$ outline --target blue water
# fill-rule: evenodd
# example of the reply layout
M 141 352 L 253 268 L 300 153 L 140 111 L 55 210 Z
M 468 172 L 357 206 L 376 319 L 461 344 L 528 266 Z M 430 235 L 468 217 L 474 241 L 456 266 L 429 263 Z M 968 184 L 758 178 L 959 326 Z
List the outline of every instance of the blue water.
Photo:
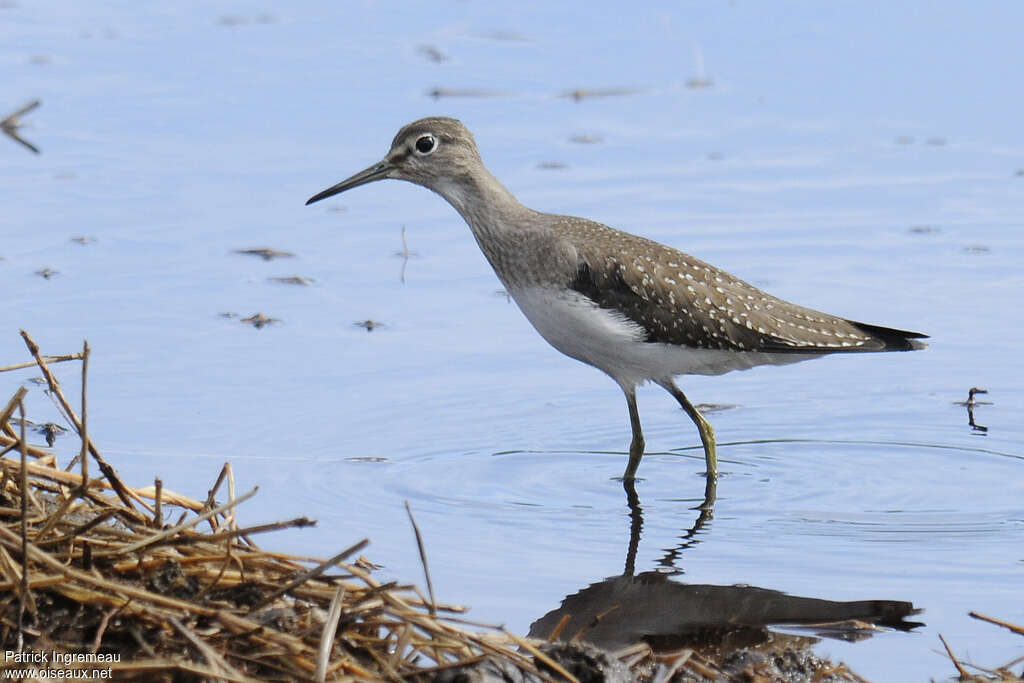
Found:
M 849 644 L 827 641 L 817 647 L 873 681 L 943 679 L 953 674 L 937 636 L 980 665 L 997 666 L 1021 653 L 1020 638 L 967 617 L 969 609 L 1024 623 L 1024 368 L 1019 351 L 1024 250 L 1024 143 L 1020 131 L 1020 4 L 664 3 L 625 8 L 613 3 L 302 3 L 287 7 L 243 1 L 228 3 L 5 4 L 0 11 L 0 116 L 39 97 L 21 132 L 42 154 L 0 137 L 0 278 L 8 327 L 0 337 L 0 365 L 28 359 L 16 329 L 26 328 L 48 353 L 69 353 L 91 342 L 89 432 L 126 480 L 141 487 L 158 474 L 168 487 L 202 498 L 225 460 L 233 463 L 239 488 L 262 487 L 240 514 L 254 523 L 308 514 L 318 527 L 264 540 L 266 547 L 328 556 L 366 535 L 385 575 L 422 583 L 420 564 L 402 502 L 409 500 L 424 536 L 438 599 L 472 606 L 471 617 L 522 631 L 571 592 L 624 570 L 630 513 L 619 482 L 630 432 L 623 400 L 612 381 L 550 349 L 506 298 L 457 213 L 426 190 L 396 182 L 378 183 L 307 208 L 305 198 L 381 158 L 400 125 L 431 113 L 458 116 L 474 131 L 487 165 L 524 203 L 536 209 L 587 216 L 686 250 L 784 298 L 851 318 L 927 332 L 933 343 L 924 353 L 846 357 L 680 382 L 693 401 L 738 406 L 710 416 L 721 442 L 722 474 L 714 517 L 672 561 L 688 582 L 749 584 L 833 600 L 908 599 L 924 609 L 925 628 Z M 637 484 L 645 520 L 635 570 L 654 569 L 694 523 L 703 485 L 696 431 L 664 391 L 644 388 L 639 397 L 649 450 Z M 989 432 L 971 430 L 962 401 L 972 385 L 990 390 L 974 416 Z M 296 254 L 267 262 L 231 251 L 266 245 Z M 574 101 L 566 91 L 611 87 L 639 92 Z M 51 402 L 34 386 L 30 418 L 56 419 Z M 429 97 L 438 88 L 500 90 L 488 97 Z M 280 318 L 260 331 L 220 313 Z M 3 396 L 34 373 L 0 374 Z M 58 372 L 74 395 L 80 368 L 68 364 Z M 267 277 L 311 277 L 309 287 L 272 283 Z M 448 56 L 436 64 L 417 49 L 426 44 Z M 370 332 L 353 324 L 368 318 L 384 324 Z M 402 226 L 413 257 L 400 259 Z M 710 88 L 687 87 L 696 76 L 712 80 Z M 33 273 L 45 266 L 60 272 L 48 280 Z M 66 436 L 57 451 L 78 450 Z

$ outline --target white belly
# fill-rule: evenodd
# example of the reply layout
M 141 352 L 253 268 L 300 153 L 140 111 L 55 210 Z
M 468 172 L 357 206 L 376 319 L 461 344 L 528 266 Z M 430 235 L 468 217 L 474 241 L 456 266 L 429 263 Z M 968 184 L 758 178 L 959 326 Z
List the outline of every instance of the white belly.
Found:
M 667 380 L 677 375 L 690 374 L 714 375 L 764 364 L 785 364 L 818 357 L 810 354 L 776 354 L 689 348 L 670 344 L 646 342 L 644 329 L 617 311 L 598 307 L 593 301 L 574 291 L 535 287 L 510 291 L 511 295 L 532 325 L 549 343 L 564 354 L 600 369 L 622 384 L 630 385 L 649 380 Z

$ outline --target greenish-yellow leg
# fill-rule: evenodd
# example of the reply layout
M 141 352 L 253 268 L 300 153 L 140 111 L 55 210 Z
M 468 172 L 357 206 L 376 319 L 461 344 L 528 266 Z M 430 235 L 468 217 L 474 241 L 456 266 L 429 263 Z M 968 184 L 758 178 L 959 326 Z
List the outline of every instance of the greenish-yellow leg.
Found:
M 671 381 L 658 383 L 664 388 L 675 398 L 697 427 L 701 438 L 705 454 L 708 480 L 717 479 L 718 472 L 716 446 L 713 427 L 690 402 L 680 389 Z
M 635 387 L 622 387 L 626 396 L 632 431 L 632 439 L 629 452 L 629 460 L 623 476 L 623 481 L 630 481 L 634 479 L 645 449 L 645 443 L 642 431 L 636 402 Z

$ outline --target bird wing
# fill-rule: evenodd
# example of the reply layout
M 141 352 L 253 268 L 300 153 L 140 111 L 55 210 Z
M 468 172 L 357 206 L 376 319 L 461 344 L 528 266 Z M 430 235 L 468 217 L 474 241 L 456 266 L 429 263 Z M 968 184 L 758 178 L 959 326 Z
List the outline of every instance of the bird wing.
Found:
M 575 247 L 579 263 L 570 286 L 602 307 L 616 310 L 645 329 L 648 341 L 702 348 L 779 353 L 824 353 L 858 351 L 908 350 L 924 346 L 912 340 L 926 335 L 856 322 L 786 302 L 694 257 L 661 244 L 584 219 L 563 216 L 554 229 Z

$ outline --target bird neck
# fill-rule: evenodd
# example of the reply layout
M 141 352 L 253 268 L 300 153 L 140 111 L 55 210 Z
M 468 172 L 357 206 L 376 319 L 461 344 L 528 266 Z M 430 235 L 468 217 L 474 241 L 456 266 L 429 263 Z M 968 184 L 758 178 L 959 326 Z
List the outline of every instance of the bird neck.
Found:
M 576 252 L 572 245 L 559 237 L 554 228 L 558 217 L 538 212 L 524 206 L 478 161 L 461 169 L 446 178 L 433 181 L 429 187 L 448 201 L 460 214 L 469 226 L 481 250 L 508 292 L 514 296 L 516 291 L 525 287 L 548 284 L 556 286 L 565 283 L 576 270 Z
M 506 261 L 510 255 L 519 252 L 526 243 L 536 243 L 551 238 L 550 232 L 543 221 L 536 220 L 538 213 L 526 207 L 481 164 L 430 188 L 449 202 L 466 221 L 484 254 L 501 279 L 505 280 L 508 270 Z
M 433 189 L 450 203 L 464 219 L 477 236 L 498 237 L 497 233 L 514 232 L 523 221 L 517 219 L 530 211 L 481 164 L 441 183 Z

